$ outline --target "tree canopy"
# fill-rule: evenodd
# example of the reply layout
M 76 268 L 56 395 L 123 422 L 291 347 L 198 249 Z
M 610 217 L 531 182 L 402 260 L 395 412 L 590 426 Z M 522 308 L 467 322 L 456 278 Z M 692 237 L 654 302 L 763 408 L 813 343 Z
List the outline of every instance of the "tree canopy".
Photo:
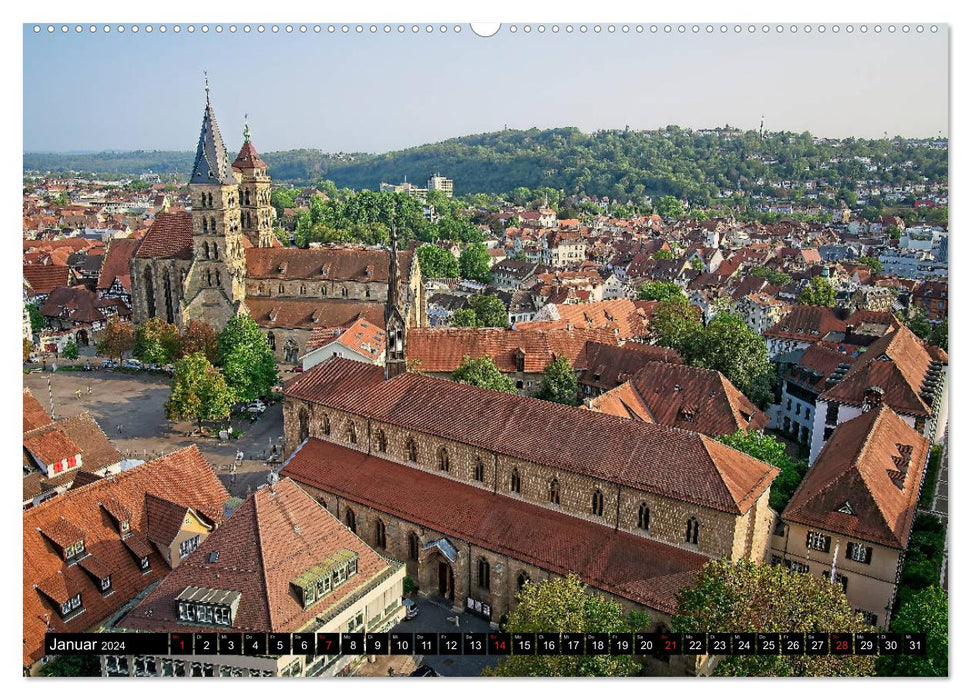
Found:
M 171 385 L 171 393 L 165 407 L 167 417 L 174 420 L 196 420 L 201 427 L 203 421 L 215 421 L 229 418 L 233 396 L 222 374 L 205 357 L 202 353 L 195 353 L 177 361 Z
M 772 483 L 769 502 L 771 507 L 779 513 L 783 511 L 804 477 L 808 468 L 806 462 L 792 458 L 786 451 L 786 444 L 774 436 L 763 432 L 739 430 L 733 434 L 718 436 L 719 441 L 753 457 L 780 469 L 780 473 Z
M 461 278 L 487 283 L 491 281 L 490 257 L 484 243 L 474 243 L 465 247 L 460 254 L 458 262 Z
M 485 356 L 474 358 L 465 355 L 462 363 L 451 375 L 452 380 L 461 383 L 505 393 L 516 393 L 515 383 L 499 370 L 492 358 Z
M 135 340 L 132 355 L 144 363 L 161 365 L 171 363 L 179 356 L 180 346 L 180 336 L 178 327 L 158 318 L 151 318 L 135 328 Z
M 826 279 L 820 276 L 816 276 L 810 282 L 809 286 L 802 291 L 798 299 L 798 304 L 833 307 L 835 304 L 836 294 L 833 285 Z
M 188 323 L 181 333 L 179 341 L 179 356 L 183 357 L 197 352 L 204 354 L 211 363 L 216 364 L 219 358 L 219 350 L 218 337 L 214 328 L 206 322 L 194 320 Z
M 625 614 L 619 604 L 589 590 L 574 573 L 564 578 L 555 578 L 536 583 L 527 581 L 517 596 L 517 605 L 509 615 L 503 630 L 512 633 L 546 632 L 555 631 L 583 633 L 588 632 L 620 632 L 631 633 L 646 630 L 651 624 L 650 616 L 644 613 Z M 632 656 L 608 655 L 536 655 L 504 656 L 496 667 L 487 667 L 482 674 L 486 676 L 527 677 L 629 676 L 636 674 L 640 666 Z
M 915 306 L 909 318 L 906 319 L 905 322 L 910 331 L 914 333 L 918 338 L 925 339 L 929 337 L 932 331 L 931 325 L 924 311 L 919 306 Z
M 872 632 L 860 615 L 852 610 L 841 587 L 824 578 L 806 573 L 795 573 L 782 566 L 772 566 L 743 559 L 736 562 L 722 559 L 708 561 L 692 586 L 679 592 L 677 610 L 672 622 L 673 630 L 687 632 Z M 714 670 L 715 676 L 868 676 L 874 674 L 874 658 L 870 656 L 812 655 L 735 655 L 722 657 Z
M 877 667 L 879 675 L 919 677 L 938 676 L 946 677 L 948 673 L 948 595 L 938 586 L 931 586 L 914 594 L 891 619 L 890 631 L 902 633 L 915 632 L 927 634 L 926 654 L 880 655 Z
M 944 319 L 932 330 L 928 338 L 928 342 L 941 348 L 946 352 L 948 351 L 948 323 L 947 319 Z
M 509 328 L 507 308 L 496 295 L 487 295 L 477 294 L 469 297 L 466 307 L 474 313 L 476 321 L 475 325 L 483 327 Z
M 691 343 L 695 336 L 704 330 L 700 318 L 700 311 L 690 303 L 688 299 L 683 294 L 678 296 L 671 296 L 660 302 L 651 315 L 649 325 L 651 336 L 657 344 L 674 349 L 685 357 Z
M 248 316 L 240 314 L 234 317 L 218 335 L 218 358 L 228 385 L 235 401 L 249 401 L 269 395 L 278 380 L 277 368 L 274 356 L 256 322 Z
M 447 250 L 435 245 L 424 245 L 416 249 L 422 274 L 426 278 L 459 278 L 459 264 L 455 257 Z
M 669 282 L 647 282 L 640 285 L 638 289 L 638 299 L 649 301 L 664 301 L 671 298 L 684 297 L 685 295 L 681 287 L 675 283 Z
M 720 313 L 711 320 L 708 325 L 688 340 L 687 354 L 681 353 L 692 365 L 719 371 L 737 388 L 758 405 L 766 406 L 771 398 L 771 379 L 773 373 L 764 339 L 756 332 L 745 324 L 744 320 L 736 314 Z
M 579 405 L 579 385 L 577 375 L 566 356 L 558 356 L 544 368 L 541 386 L 536 398 L 573 406 Z
M 135 343 L 134 329 L 130 323 L 120 320 L 117 316 L 109 320 L 98 341 L 97 348 L 99 354 L 114 359 L 121 359 L 124 354 L 133 350 Z

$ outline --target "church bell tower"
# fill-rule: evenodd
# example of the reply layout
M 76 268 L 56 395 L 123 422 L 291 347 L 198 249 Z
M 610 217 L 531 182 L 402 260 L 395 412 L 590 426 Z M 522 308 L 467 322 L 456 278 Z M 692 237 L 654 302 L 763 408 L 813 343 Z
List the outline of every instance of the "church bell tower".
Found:
M 244 123 L 244 143 L 232 167 L 240 173 L 239 197 L 242 232 L 255 247 L 272 247 L 274 235 L 272 229 L 273 212 L 270 201 L 271 193 L 271 179 L 268 175 L 267 165 L 260 157 L 251 141 L 248 123 Z
M 245 262 L 242 240 L 238 182 L 230 164 L 209 98 L 208 79 L 206 85 L 206 102 L 196 156 L 189 182 L 193 231 L 193 260 L 185 280 L 183 322 L 200 319 L 220 330 L 237 313 L 245 297 Z

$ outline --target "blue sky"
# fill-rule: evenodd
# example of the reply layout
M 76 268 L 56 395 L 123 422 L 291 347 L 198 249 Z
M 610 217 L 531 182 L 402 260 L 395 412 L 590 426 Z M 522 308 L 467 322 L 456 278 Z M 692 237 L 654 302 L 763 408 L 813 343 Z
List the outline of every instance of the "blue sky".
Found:
M 204 103 L 202 71 L 208 71 L 217 119 L 230 149 L 240 144 L 243 116 L 247 112 L 255 144 L 262 151 L 307 147 L 331 151 L 385 151 L 496 129 L 574 125 L 587 132 L 601 128 L 654 128 L 671 124 L 696 128 L 727 124 L 756 129 L 763 113 L 769 130 L 809 131 L 822 136 L 934 136 L 948 133 L 948 39 L 946 25 L 938 33 L 775 34 L 651 34 L 509 33 L 505 29 L 490 39 L 475 37 L 464 24 L 461 34 L 329 34 L 185 33 L 34 33 L 30 24 L 24 27 L 24 150 L 193 149 Z

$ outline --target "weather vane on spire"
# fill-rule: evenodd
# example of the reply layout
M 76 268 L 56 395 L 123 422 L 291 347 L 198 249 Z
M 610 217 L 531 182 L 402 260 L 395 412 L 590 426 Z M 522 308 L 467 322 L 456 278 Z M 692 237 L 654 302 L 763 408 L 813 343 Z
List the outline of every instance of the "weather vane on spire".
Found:
M 209 87 L 207 71 L 204 71 L 204 79 L 206 96 L 207 106 L 209 103 Z
M 243 131 L 244 138 L 244 142 L 250 142 L 250 131 L 248 125 L 248 113 L 244 115 L 244 133 Z

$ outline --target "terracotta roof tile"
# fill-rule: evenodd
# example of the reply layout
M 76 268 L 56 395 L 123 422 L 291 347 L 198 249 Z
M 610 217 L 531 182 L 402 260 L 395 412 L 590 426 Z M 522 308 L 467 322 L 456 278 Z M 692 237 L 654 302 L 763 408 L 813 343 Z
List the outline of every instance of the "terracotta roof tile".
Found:
M 297 631 L 392 566 L 339 522 L 292 481 L 284 478 L 273 489 L 263 488 L 253 494 L 203 543 L 120 623 L 122 628 L 165 631 L 182 630 L 212 631 L 178 621 L 176 598 L 185 588 L 191 586 L 241 592 L 240 602 L 231 629 L 250 631 Z M 358 573 L 323 599 L 305 609 L 290 581 L 343 548 L 358 554 Z
M 113 239 L 109 244 L 108 251 L 100 273 L 96 289 L 108 290 L 117 278 L 127 292 L 131 292 L 130 262 L 140 244 L 138 239 L 127 238 L 123 239 Z
M 192 242 L 193 230 L 191 213 L 184 211 L 158 213 L 147 234 L 142 240 L 135 253 L 136 258 L 163 258 L 192 259 Z
M 170 570 L 164 561 L 149 545 L 151 571 L 143 575 L 127 544 L 146 528 L 145 497 L 147 493 L 162 494 L 166 498 L 185 503 L 221 521 L 223 505 L 229 496 L 196 447 L 189 447 L 122 473 L 66 492 L 23 512 L 23 640 L 23 662 L 26 667 L 43 656 L 43 638 L 49 624 L 52 632 L 80 632 L 109 616 Z M 57 527 L 62 517 L 84 527 L 86 551 L 111 569 L 113 595 L 104 597 L 87 572 L 77 566 L 67 567 L 60 554 L 39 531 Z M 57 608 L 34 585 L 52 585 L 60 575 L 60 592 L 81 592 L 84 611 L 64 623 Z M 112 519 L 102 516 L 99 504 L 111 497 L 118 499 L 132 514 L 132 534 L 123 541 Z
M 28 450 L 45 465 L 51 465 L 81 454 L 81 449 L 76 443 L 58 429 L 42 429 L 37 432 L 33 432 L 24 436 L 24 448 Z
M 348 327 L 361 318 L 383 330 L 385 324 L 384 320 L 385 304 L 381 302 L 366 302 L 349 299 L 311 299 L 256 297 L 248 297 L 245 302 L 251 316 L 258 325 L 265 328 L 297 328 L 311 330 L 318 326 L 327 328 Z
M 267 164 L 261 159 L 251 141 L 245 141 L 238 155 L 232 165 L 232 167 L 237 169 L 252 168 L 268 168 Z
M 383 368 L 333 357 L 286 384 L 285 394 L 399 426 L 481 447 L 487 450 L 632 487 L 732 513 L 745 512 L 777 475 L 777 469 L 738 452 L 717 451 L 717 459 L 707 447 L 711 439 L 694 432 L 635 422 L 536 399 L 505 394 L 408 372 L 384 382 Z M 726 485 L 725 475 L 728 470 L 744 474 L 749 486 L 745 497 L 739 500 Z
M 915 431 L 885 405 L 837 426 L 783 513 L 782 519 L 898 549 L 906 549 L 923 473 L 930 448 L 930 442 Z M 840 512 L 846 503 L 850 505 L 851 514 Z
M 52 264 L 48 265 L 38 264 L 24 264 L 23 269 L 23 275 L 35 293 L 40 294 L 48 294 L 56 288 L 65 287 L 70 283 L 70 268 L 63 264 Z
M 49 425 L 52 421 L 49 415 L 29 389 L 23 389 L 23 431 L 26 432 L 45 425 Z
M 573 571 L 590 585 L 666 613 L 674 612 L 676 592 L 688 584 L 708 559 L 704 556 L 541 507 L 312 438 L 290 460 L 282 474 L 297 481 L 456 538 L 563 575 Z M 442 509 L 441 503 L 449 503 L 448 510 Z
M 245 251 L 248 279 L 294 280 L 321 280 L 375 282 L 387 282 L 389 269 L 389 251 L 380 249 L 346 248 L 317 248 L 305 249 L 283 248 L 250 248 Z M 399 267 L 404 278 L 412 260 L 412 251 L 403 251 L 399 254 Z

